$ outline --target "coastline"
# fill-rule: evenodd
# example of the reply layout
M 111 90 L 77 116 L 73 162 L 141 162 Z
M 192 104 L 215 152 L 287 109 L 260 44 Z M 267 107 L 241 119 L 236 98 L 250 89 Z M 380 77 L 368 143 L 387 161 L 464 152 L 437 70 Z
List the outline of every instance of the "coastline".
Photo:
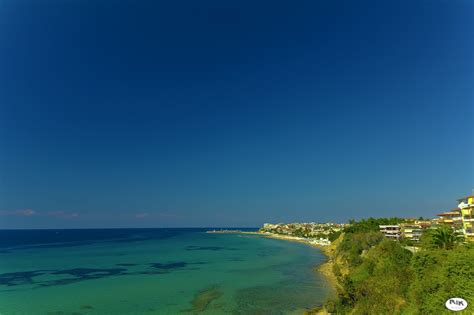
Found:
M 333 260 L 334 254 L 340 239 L 342 235 L 335 241 L 329 245 L 325 246 L 320 245 L 310 242 L 305 239 L 297 238 L 290 236 L 275 234 L 271 233 L 253 232 L 245 232 L 249 234 L 254 234 L 261 235 L 265 237 L 303 243 L 310 246 L 320 249 L 322 253 L 326 256 L 326 261 L 319 265 L 314 266 L 313 271 L 322 274 L 325 279 L 333 292 L 337 292 L 340 288 L 337 278 L 333 271 L 333 267 L 334 263 Z M 325 315 L 329 314 L 323 305 L 319 308 L 305 311 L 304 314 L 307 315 Z
M 325 255 L 327 260 L 323 263 L 314 267 L 314 271 L 322 274 L 326 279 L 333 290 L 336 290 L 339 286 L 337 279 L 333 271 L 333 264 L 332 258 L 334 253 L 337 246 L 337 240 L 330 245 L 324 246 L 309 242 L 305 239 L 289 236 L 271 233 L 253 232 L 243 232 L 243 234 L 252 234 L 259 235 L 270 238 L 296 242 L 302 243 L 319 249 Z
M 317 265 L 313 267 L 313 271 L 322 274 L 326 280 L 330 288 L 335 294 L 340 288 L 337 278 L 333 271 L 333 266 L 334 264 L 333 259 L 336 248 L 340 241 L 342 235 L 336 240 L 329 245 L 320 245 L 303 238 L 286 235 L 277 234 L 265 232 L 255 232 L 239 231 L 238 234 L 257 235 L 269 238 L 282 240 L 301 243 L 320 249 L 323 254 L 326 258 L 326 261 L 321 264 Z M 315 314 L 324 315 L 329 314 L 323 306 L 319 308 L 305 311 L 304 314 Z M 216 231 L 217 232 L 207 232 L 210 233 L 236 233 L 233 231 L 224 231 L 220 232 Z

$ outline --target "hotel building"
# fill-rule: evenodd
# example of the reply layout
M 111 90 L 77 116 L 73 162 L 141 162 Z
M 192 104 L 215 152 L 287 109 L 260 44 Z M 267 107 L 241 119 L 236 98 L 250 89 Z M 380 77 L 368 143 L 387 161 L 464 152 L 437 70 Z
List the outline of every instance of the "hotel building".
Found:
M 467 240 L 474 241 L 474 194 L 460 199 L 458 199 L 459 204 L 458 205 L 459 210 L 462 216 L 462 227 L 463 233 L 466 239 Z
M 462 217 L 460 209 L 456 208 L 449 211 L 437 214 L 438 218 L 437 223 L 440 224 L 451 226 L 454 230 L 461 232 L 463 228 L 463 224 Z

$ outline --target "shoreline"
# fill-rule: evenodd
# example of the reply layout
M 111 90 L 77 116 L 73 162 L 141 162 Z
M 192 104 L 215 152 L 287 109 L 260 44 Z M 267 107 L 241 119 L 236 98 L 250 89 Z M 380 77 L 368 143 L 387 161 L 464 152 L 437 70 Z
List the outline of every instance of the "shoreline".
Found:
M 236 231 L 219 231 L 213 232 L 210 231 L 206 233 L 221 233 L 226 234 L 231 233 L 263 236 L 263 237 L 288 241 L 301 243 L 313 247 L 318 248 L 327 259 L 322 263 L 312 267 L 313 272 L 322 274 L 333 294 L 337 292 L 340 287 L 338 280 L 333 271 L 334 262 L 333 261 L 334 253 L 339 242 L 335 241 L 328 245 L 322 245 L 312 242 L 307 239 L 286 235 L 277 234 L 265 232 L 254 232 L 240 231 L 236 233 Z M 306 310 L 303 314 L 315 314 L 324 315 L 329 314 L 323 306 L 310 310 Z M 342 235 L 337 239 L 339 240 Z
M 311 242 L 307 239 L 286 235 L 264 232 L 230 231 L 217 231 L 215 232 L 206 232 L 209 233 L 220 233 L 227 234 L 231 233 L 251 235 L 257 235 L 269 238 L 301 243 L 313 247 L 320 249 L 324 256 L 326 257 L 326 261 L 313 267 L 313 270 L 322 274 L 325 278 L 332 290 L 336 292 L 339 287 L 338 281 L 333 271 L 333 254 L 336 248 L 337 244 L 335 244 L 336 240 L 329 245 L 321 245 Z
M 313 271 L 321 273 L 325 277 L 331 288 L 335 292 L 339 286 L 337 279 L 333 271 L 333 263 L 332 259 L 335 248 L 334 242 L 329 245 L 324 246 L 313 243 L 301 238 L 297 238 L 290 236 L 283 235 L 270 233 L 254 232 L 243 232 L 243 234 L 250 234 L 259 235 L 270 238 L 283 240 L 296 242 L 301 243 L 320 249 L 326 258 L 326 261 L 313 267 Z
M 313 271 L 322 274 L 329 286 L 332 294 L 336 294 L 340 287 L 338 280 L 333 271 L 333 266 L 334 264 L 333 259 L 335 250 L 337 246 L 337 243 L 333 242 L 329 245 L 324 246 L 309 242 L 305 239 L 301 239 L 290 236 L 288 236 L 270 233 L 254 232 L 247 232 L 248 234 L 252 234 L 261 235 L 265 237 L 271 238 L 302 243 L 320 249 L 323 254 L 326 258 L 326 261 L 321 264 L 317 265 L 313 267 Z M 316 309 L 308 310 L 304 312 L 305 315 L 309 315 L 313 314 L 320 315 L 327 315 L 329 314 L 323 305 Z
M 335 275 L 333 272 L 333 266 L 334 264 L 332 260 L 333 254 L 337 245 L 332 242 L 331 245 L 321 245 L 308 241 L 307 239 L 284 235 L 271 233 L 257 232 L 241 232 L 240 234 L 258 235 L 269 238 L 302 243 L 306 245 L 320 249 L 323 254 L 326 258 L 326 261 L 313 267 L 313 270 L 322 274 L 326 279 L 331 288 L 335 293 L 339 285 L 339 284 Z

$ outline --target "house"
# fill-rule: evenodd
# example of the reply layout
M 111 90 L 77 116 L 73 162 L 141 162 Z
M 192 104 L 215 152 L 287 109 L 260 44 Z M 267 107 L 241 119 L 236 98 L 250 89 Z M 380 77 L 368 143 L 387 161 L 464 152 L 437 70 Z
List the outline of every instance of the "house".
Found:
M 400 225 L 379 225 L 380 232 L 384 234 L 387 238 L 394 239 L 399 239 L 401 235 L 401 232 Z
M 400 225 L 401 229 L 401 236 L 402 238 L 414 241 L 419 241 L 423 232 L 423 228 L 421 225 L 417 224 L 405 223 L 407 224 L 402 224 Z

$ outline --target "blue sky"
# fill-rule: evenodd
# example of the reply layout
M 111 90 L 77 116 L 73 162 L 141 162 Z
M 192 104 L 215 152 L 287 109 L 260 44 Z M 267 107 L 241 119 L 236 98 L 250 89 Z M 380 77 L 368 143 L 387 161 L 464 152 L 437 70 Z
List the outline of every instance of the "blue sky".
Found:
M 251 226 L 280 221 L 339 221 L 370 216 L 431 216 L 456 205 L 456 198 L 472 193 L 474 169 L 474 93 L 474 3 L 470 1 L 274 1 L 91 1 L 61 1 L 5 0 L 0 7 L 0 228 Z

